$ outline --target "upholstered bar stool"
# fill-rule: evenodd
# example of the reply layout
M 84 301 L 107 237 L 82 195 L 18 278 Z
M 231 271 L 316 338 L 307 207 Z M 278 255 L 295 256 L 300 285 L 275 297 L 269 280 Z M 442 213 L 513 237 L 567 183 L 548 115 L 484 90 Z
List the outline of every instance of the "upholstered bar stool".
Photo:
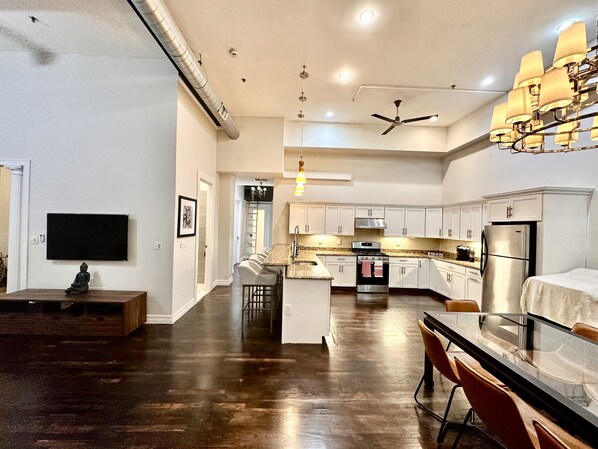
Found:
M 240 278 L 242 285 L 242 336 L 244 333 L 244 327 L 245 313 L 251 318 L 255 312 L 270 311 L 270 332 L 272 332 L 274 311 L 278 303 L 278 282 L 279 276 L 273 273 L 267 273 L 256 270 L 256 263 L 251 261 L 244 261 L 239 264 L 238 269 Z

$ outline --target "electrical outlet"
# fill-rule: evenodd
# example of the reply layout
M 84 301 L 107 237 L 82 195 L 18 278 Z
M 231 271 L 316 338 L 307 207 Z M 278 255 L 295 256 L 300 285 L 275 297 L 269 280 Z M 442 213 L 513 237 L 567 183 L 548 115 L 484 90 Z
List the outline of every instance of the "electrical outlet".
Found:
M 185 248 L 186 246 L 186 244 L 182 242 L 180 244 L 180 248 Z
M 322 237 L 318 237 L 318 244 L 321 244 L 319 245 L 323 244 L 323 239 Z
M 284 314 L 287 315 L 291 315 L 292 313 L 292 308 L 290 304 L 286 304 L 288 305 L 284 305 Z
M 163 249 L 163 245 L 162 241 L 155 241 L 153 246 L 154 250 L 161 250 Z
M 396 239 L 396 246 L 399 247 L 401 242 L 400 239 Z
M 339 237 L 336 242 L 338 244 L 336 245 L 341 245 L 341 240 Z

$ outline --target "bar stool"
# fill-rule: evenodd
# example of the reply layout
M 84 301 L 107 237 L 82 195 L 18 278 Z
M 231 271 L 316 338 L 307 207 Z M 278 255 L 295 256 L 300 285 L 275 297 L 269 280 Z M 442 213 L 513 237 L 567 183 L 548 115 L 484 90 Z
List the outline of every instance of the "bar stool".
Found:
M 255 313 L 265 311 L 270 311 L 270 331 L 272 333 L 274 312 L 277 307 L 279 290 L 280 275 L 258 271 L 255 267 L 255 262 L 248 261 L 244 261 L 239 264 L 238 269 L 240 278 L 242 285 L 242 335 L 244 335 L 244 317 L 246 312 L 250 318 Z
M 257 260 L 258 262 L 263 263 L 267 257 L 267 256 L 257 253 L 259 254 L 254 254 L 249 257 L 249 259 Z

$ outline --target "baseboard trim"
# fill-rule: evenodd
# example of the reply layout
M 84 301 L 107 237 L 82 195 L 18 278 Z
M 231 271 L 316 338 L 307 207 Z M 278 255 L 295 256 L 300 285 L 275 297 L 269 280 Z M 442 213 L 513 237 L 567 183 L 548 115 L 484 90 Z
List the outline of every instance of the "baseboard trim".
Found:
M 194 297 L 180 308 L 175 314 L 171 315 L 148 315 L 147 319 L 145 324 L 173 324 L 190 310 L 197 302 L 196 298 Z
M 231 285 L 233 281 L 233 277 L 231 276 L 230 278 L 226 279 L 216 280 L 214 283 L 212 288 L 216 287 L 217 286 L 227 286 Z

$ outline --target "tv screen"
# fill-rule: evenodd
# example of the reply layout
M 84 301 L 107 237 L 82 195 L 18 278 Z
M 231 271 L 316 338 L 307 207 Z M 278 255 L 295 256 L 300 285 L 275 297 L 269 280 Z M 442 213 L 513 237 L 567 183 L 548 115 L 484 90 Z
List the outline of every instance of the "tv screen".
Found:
M 128 238 L 128 215 L 90 214 L 76 214 L 48 213 L 47 218 L 47 259 L 60 260 L 111 260 L 118 261 L 127 260 Z

